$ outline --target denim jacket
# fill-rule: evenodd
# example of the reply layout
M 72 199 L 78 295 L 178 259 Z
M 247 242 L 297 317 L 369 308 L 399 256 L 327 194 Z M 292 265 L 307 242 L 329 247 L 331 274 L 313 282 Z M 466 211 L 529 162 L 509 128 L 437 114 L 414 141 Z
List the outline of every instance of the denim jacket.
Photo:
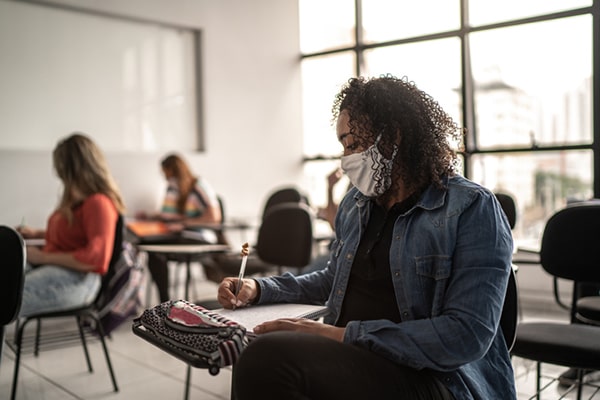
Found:
M 346 327 L 344 342 L 364 347 L 396 363 L 418 369 L 428 369 L 450 390 L 456 399 L 507 400 L 516 399 L 514 377 L 509 354 L 499 324 L 502 307 L 510 270 L 513 246 L 511 233 L 506 217 L 492 192 L 460 176 L 446 179 L 445 188 L 428 187 L 414 207 L 396 219 L 390 253 L 391 275 L 402 322 L 396 323 L 386 320 L 350 321 Z M 322 304 L 325 300 L 330 312 L 325 322 L 335 323 L 341 308 L 355 253 L 369 217 L 371 201 L 354 188 L 342 199 L 336 219 L 336 238 L 327 268 L 306 275 L 294 276 L 288 273 L 282 276 L 257 279 L 261 290 L 259 303 L 293 302 Z

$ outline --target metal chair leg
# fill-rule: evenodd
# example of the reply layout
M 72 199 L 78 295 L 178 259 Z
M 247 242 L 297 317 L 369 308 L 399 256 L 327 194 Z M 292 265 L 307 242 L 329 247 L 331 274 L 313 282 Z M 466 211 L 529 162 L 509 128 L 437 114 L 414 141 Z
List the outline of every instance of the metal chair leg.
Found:
M 77 316 L 76 319 L 80 338 L 84 352 L 85 357 L 89 372 L 92 373 L 93 371 L 91 360 L 89 353 L 84 331 L 83 332 L 82 321 L 81 316 Z
M 188 400 L 189 398 L 189 394 L 191 378 L 191 367 L 188 363 L 187 367 L 186 372 L 185 389 L 184 394 L 184 400 Z
M 541 364 L 542 363 L 538 362 L 536 364 L 536 399 L 539 400 L 540 400 L 541 382 Z
M 105 333 L 100 321 L 97 316 L 92 316 L 96 323 L 105 357 L 107 365 L 113 386 L 115 392 L 118 392 L 119 390 L 116 379 L 111 361 L 105 339 Z
M 38 358 L 39 352 L 40 341 L 41 329 L 41 325 L 42 321 L 38 318 L 36 321 L 35 341 L 34 344 L 34 356 Z
M 11 400 L 15 400 L 16 396 L 17 387 L 21 356 L 21 352 L 23 333 L 26 324 L 17 324 L 16 328 L 15 343 L 15 362 L 14 369 L 12 386 L 11 391 Z
M 577 400 L 581 400 L 581 398 L 583 387 L 583 382 L 584 372 L 586 372 L 582 369 L 578 369 L 577 372 L 577 379 L 575 384 L 577 385 Z
M 5 331 L 5 327 L 3 324 L 0 328 L 0 364 L 1 366 L 2 357 L 4 346 Z

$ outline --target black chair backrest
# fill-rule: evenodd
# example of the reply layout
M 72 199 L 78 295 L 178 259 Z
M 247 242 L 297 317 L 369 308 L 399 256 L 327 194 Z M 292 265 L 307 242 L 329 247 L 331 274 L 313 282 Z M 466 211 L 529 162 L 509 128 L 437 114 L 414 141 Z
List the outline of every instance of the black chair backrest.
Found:
M 225 233 L 225 229 L 216 229 L 215 232 L 217 236 L 217 243 L 222 244 L 229 244 L 229 241 Z M 218 195 L 217 197 L 221 214 L 221 224 L 224 224 L 226 221 L 226 213 L 224 201 L 222 197 Z
M 257 254 L 261 260 L 274 265 L 294 267 L 303 267 L 309 264 L 312 257 L 313 241 L 312 225 L 313 221 L 312 212 L 306 204 L 287 202 L 270 207 L 266 213 L 259 229 L 256 247 Z
M 226 217 L 224 201 L 222 197 L 221 196 L 217 196 L 217 198 L 221 214 L 221 223 L 223 223 L 226 221 Z
M 299 190 L 293 187 L 285 187 L 276 190 L 272 192 L 269 196 L 266 201 L 263 209 L 263 213 L 262 217 L 264 218 L 269 209 L 273 206 L 284 203 L 303 203 L 308 204 L 307 197 L 302 194 Z
M 515 201 L 513 197 L 509 194 L 497 192 L 495 195 L 499 202 L 508 220 L 511 229 L 515 229 L 514 228 L 516 224 L 516 220 L 517 214 Z
M 518 289 L 516 279 L 516 273 L 515 268 L 513 265 L 511 269 L 502 311 L 500 323 L 500 327 L 502 331 L 509 351 L 511 350 L 515 342 L 518 322 L 518 315 L 519 311 L 518 307 L 519 303 L 518 298 Z
M 123 244 L 125 233 L 124 217 L 120 213 L 117 220 L 114 241 L 113 246 L 113 250 L 107 273 L 103 276 L 102 281 L 102 292 L 103 290 L 111 280 L 115 273 L 114 267 L 119 260 L 123 249 Z
M 555 213 L 547 222 L 543 233 L 540 252 L 540 262 L 543 268 L 553 276 L 578 282 L 600 282 L 600 203 L 578 203 L 562 209 Z
M 0 294 L 0 326 L 7 325 L 15 320 L 20 310 L 22 298 L 25 273 L 26 253 L 24 241 L 20 234 L 12 228 L 7 226 L 0 226 L 0 253 L 2 258 L 1 265 Z

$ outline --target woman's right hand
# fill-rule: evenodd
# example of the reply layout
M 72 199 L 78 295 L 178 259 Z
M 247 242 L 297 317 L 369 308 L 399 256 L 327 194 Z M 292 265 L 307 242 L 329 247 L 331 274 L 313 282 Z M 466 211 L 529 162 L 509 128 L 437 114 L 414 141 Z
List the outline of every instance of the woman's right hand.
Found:
M 328 184 L 328 188 L 333 188 L 337 182 L 341 179 L 343 175 L 343 171 L 341 168 L 337 168 L 328 175 L 327 180 Z
M 251 279 L 243 279 L 240 291 L 237 295 L 235 294 L 239 278 L 227 277 L 219 284 L 217 299 L 222 306 L 227 309 L 243 307 L 247 306 L 253 302 L 254 302 L 258 295 L 258 286 L 255 280 Z
M 21 226 L 16 227 L 15 230 L 25 239 L 44 238 L 45 232 L 41 230 L 32 228 L 30 227 L 21 225 Z

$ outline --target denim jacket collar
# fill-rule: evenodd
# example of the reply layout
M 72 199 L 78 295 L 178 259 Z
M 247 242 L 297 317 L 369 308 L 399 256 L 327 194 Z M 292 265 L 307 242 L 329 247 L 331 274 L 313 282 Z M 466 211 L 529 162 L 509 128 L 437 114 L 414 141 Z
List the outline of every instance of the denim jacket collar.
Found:
M 429 185 L 415 205 L 409 212 L 415 207 L 419 207 L 428 210 L 433 210 L 444 206 L 449 178 L 448 176 L 444 176 L 442 180 L 442 188 L 433 185 Z M 356 205 L 360 208 L 369 203 L 369 201 L 374 198 L 366 196 L 357 190 L 354 197 L 356 201 Z

